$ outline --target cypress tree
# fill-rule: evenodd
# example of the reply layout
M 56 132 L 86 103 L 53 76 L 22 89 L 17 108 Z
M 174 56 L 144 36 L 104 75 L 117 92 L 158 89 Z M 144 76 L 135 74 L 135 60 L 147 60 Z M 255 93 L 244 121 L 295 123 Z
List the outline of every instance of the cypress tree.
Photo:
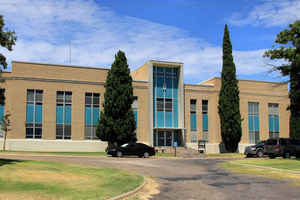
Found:
M 136 133 L 135 135 L 136 124 L 133 112 L 131 106 L 134 100 L 133 95 L 132 79 L 130 75 L 130 71 L 125 54 L 121 51 L 117 51 L 119 52 L 115 55 L 115 59 L 108 73 L 106 80 L 105 86 L 106 90 L 104 96 L 103 111 L 101 111 L 100 119 L 97 128 L 96 133 L 99 138 L 103 141 L 107 141 L 109 146 L 114 145 L 121 145 L 128 142 L 136 142 Z
M 223 41 L 223 62 L 221 80 L 221 89 L 219 95 L 219 103 L 218 110 L 220 118 L 221 126 L 221 131 L 222 141 L 224 144 L 227 151 L 232 152 L 236 152 L 240 141 L 242 132 L 241 125 L 240 104 L 238 82 L 236 78 L 236 70 L 232 54 L 232 47 L 229 34 L 228 28 L 226 23 L 225 27 Z

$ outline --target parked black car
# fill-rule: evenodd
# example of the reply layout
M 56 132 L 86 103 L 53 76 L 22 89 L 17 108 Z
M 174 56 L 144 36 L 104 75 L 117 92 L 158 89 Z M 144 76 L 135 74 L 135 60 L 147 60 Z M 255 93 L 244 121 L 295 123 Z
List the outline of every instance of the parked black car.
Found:
M 245 150 L 244 154 L 248 157 L 255 156 L 259 157 L 263 157 L 264 155 L 264 149 L 265 141 L 261 141 L 259 142 L 255 145 L 247 146 L 245 149 Z
M 283 153 L 283 157 L 286 158 L 290 158 L 292 156 L 296 156 L 298 159 L 300 156 L 300 139 L 289 139 L 288 143 L 287 144 Z
M 114 156 L 121 157 L 124 155 L 136 155 L 136 156 L 148 158 L 150 156 L 156 155 L 155 154 L 155 150 L 154 148 L 142 143 L 127 143 L 125 144 L 124 144 L 119 147 L 117 147 L 111 148 L 107 150 L 107 154 Z
M 289 144 L 291 139 L 287 138 L 271 138 L 267 140 L 265 144 L 265 153 L 271 158 L 273 158 L 281 156 L 285 157 L 286 149 L 287 145 Z

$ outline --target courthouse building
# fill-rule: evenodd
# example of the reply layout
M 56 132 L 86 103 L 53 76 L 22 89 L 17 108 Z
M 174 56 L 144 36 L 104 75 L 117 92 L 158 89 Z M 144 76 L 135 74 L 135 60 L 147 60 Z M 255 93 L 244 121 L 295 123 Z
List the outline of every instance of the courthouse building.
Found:
M 7 137 L 7 148 L 11 150 L 46 151 L 104 151 L 106 143 L 97 139 L 95 132 L 104 99 L 105 90 L 104 86 L 108 69 L 64 65 L 12 61 L 12 72 L 4 72 L 1 77 L 5 79 L 1 86 L 6 98 L 4 105 L 0 105 L 0 113 L 1 117 L 10 112 L 11 127 Z M 198 140 L 207 140 L 206 151 L 210 153 L 219 152 L 219 145 L 221 141 L 220 124 L 218 112 L 218 97 L 221 85 L 221 78 L 213 78 L 198 84 L 184 84 L 184 64 L 177 62 L 169 62 L 150 60 L 131 73 L 133 80 L 133 85 L 135 100 L 132 106 L 137 123 L 137 128 L 136 132 L 138 141 L 157 147 L 170 147 L 175 141 L 180 146 L 185 146 L 191 148 L 197 148 Z M 289 104 L 288 91 L 288 84 L 272 82 L 245 80 L 239 80 L 240 98 L 240 108 L 242 119 L 242 137 L 239 148 L 242 153 L 245 146 L 270 137 L 289 137 L 289 112 L 287 108 Z M 0 145 L 3 141 L 3 132 L 0 136 Z

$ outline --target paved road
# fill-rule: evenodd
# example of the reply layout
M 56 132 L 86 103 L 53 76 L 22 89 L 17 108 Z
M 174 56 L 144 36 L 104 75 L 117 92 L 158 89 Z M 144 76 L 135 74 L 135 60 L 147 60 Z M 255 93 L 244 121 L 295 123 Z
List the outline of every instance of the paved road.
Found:
M 92 157 L 37 156 L 8 156 L 0 155 L 3 158 L 44 160 L 86 164 L 106 167 L 119 168 L 130 170 L 152 177 L 160 184 L 160 193 L 152 198 L 154 200 L 211 200 L 225 200 L 240 199 L 263 200 L 267 199 L 276 200 L 293 200 L 300 199 L 300 188 L 292 185 L 282 180 L 274 180 L 265 178 L 234 174 L 230 173 L 225 170 L 218 167 L 218 163 L 223 161 L 219 159 L 151 159 L 129 158 Z

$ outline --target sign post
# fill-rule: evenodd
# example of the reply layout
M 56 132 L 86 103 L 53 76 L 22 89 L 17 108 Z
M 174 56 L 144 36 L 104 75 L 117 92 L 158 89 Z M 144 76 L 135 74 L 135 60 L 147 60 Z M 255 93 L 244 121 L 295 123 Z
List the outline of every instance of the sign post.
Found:
M 173 143 L 173 146 L 175 150 L 175 158 L 176 156 L 176 148 L 178 145 L 178 144 L 175 140 Z

